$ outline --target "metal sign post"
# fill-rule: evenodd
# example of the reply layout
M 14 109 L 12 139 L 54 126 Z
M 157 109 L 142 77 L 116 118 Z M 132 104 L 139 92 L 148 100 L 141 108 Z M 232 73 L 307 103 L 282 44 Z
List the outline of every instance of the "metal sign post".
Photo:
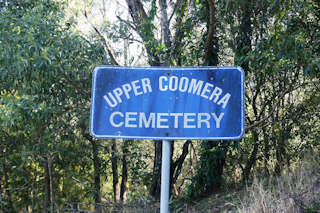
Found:
M 160 213 L 168 213 L 169 206 L 170 184 L 170 166 L 171 146 L 171 141 L 165 140 L 163 140 L 162 145 L 162 158 L 161 177 L 161 188 L 160 207 Z

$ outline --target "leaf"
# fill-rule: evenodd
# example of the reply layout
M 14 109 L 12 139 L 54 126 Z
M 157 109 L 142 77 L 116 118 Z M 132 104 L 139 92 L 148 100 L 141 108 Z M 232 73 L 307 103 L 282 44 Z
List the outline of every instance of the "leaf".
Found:
M 279 17 L 280 21 L 281 21 L 286 13 L 287 12 L 283 10 L 283 11 L 280 12 Z

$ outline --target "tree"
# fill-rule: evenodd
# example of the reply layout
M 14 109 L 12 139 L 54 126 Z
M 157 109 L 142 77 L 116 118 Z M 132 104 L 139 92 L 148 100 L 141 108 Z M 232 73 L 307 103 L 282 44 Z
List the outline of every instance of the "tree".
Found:
M 189 188 L 189 195 L 191 198 L 206 194 L 211 193 L 219 189 L 222 179 L 223 170 L 225 162 L 225 158 L 228 147 L 226 143 L 222 143 L 210 141 L 203 141 L 201 145 L 199 163 L 198 161 L 197 174 L 192 178 L 192 182 Z M 200 21 L 206 23 L 206 28 L 207 34 L 203 35 L 205 41 L 204 44 L 204 52 L 203 57 L 204 65 L 209 66 L 218 66 L 219 62 L 219 56 L 218 29 L 219 21 L 217 17 L 217 7 L 216 2 L 212 0 L 202 1 L 199 5 L 201 9 L 199 11 Z
M 64 158 L 66 162 L 70 162 L 69 155 L 63 155 L 68 145 L 60 142 L 80 140 L 82 128 L 88 129 L 86 120 L 89 116 L 88 102 L 90 95 L 90 72 L 96 64 L 103 61 L 103 48 L 69 31 L 71 22 L 64 25 L 60 22 L 62 18 L 62 4 L 55 2 L 38 0 L 40 1 L 28 1 L 23 4 L 12 2 L 7 8 L 2 11 L 3 18 L 0 23 L 1 27 L 0 54 L 1 68 L 1 96 L 3 97 L 1 105 L 3 112 L 13 115 L 2 120 L 1 125 L 7 131 L 4 141 L 16 134 L 18 139 L 17 150 L 26 152 L 21 158 L 15 157 L 24 163 L 17 167 L 25 172 L 25 184 L 32 184 L 31 198 L 29 190 L 22 190 L 23 195 L 27 201 L 22 200 L 20 204 L 16 202 L 15 206 L 19 209 L 19 205 L 31 205 L 34 210 L 46 209 L 53 212 L 55 203 L 55 193 L 60 193 L 54 185 L 59 184 L 56 179 L 58 175 L 58 162 Z M 5 162 L 13 163 L 14 152 L 9 145 Z M 11 191 L 11 200 L 19 197 L 14 191 L 14 181 L 6 187 Z M 40 194 L 42 185 L 44 187 L 45 201 L 42 205 Z M 77 160 L 83 156 L 87 159 L 85 151 L 82 155 L 75 155 Z M 16 180 L 16 173 L 9 173 L 11 179 Z M 38 181 L 40 176 L 44 176 L 44 182 Z M 67 170 L 67 165 L 63 165 L 63 170 Z M 77 151 L 78 144 L 73 146 Z M 17 106 L 14 110 L 11 106 Z
M 309 30 L 314 29 L 315 25 L 319 22 L 316 4 L 312 1 L 308 2 L 295 1 L 289 2 L 263 1 L 258 4 L 250 1 L 244 1 L 237 5 L 225 5 L 233 12 L 228 14 L 231 33 L 238 35 L 235 40 L 231 42 L 235 48 L 235 63 L 245 68 L 246 76 L 246 133 L 238 159 L 244 163 L 239 165 L 242 170 L 243 180 L 248 180 L 252 170 L 259 161 L 263 161 L 265 173 L 270 174 L 270 169 L 279 174 L 285 165 L 290 166 L 291 153 L 296 152 L 290 149 L 295 146 L 293 134 L 296 127 L 293 111 L 283 109 L 295 109 L 300 101 L 295 94 L 305 91 L 314 86 L 313 78 L 320 70 L 315 65 L 318 55 L 310 52 L 310 44 L 317 50 L 319 46 L 318 42 L 309 42 L 320 35 Z M 270 168 L 271 161 L 275 161 L 275 168 Z M 233 26 L 238 18 L 238 27 Z M 304 55 L 309 52 L 308 56 Z
M 132 21 L 131 20 L 129 26 L 134 26 L 134 29 L 142 40 L 146 50 L 149 64 L 151 66 L 166 66 L 183 65 L 182 58 L 182 50 L 185 46 L 185 39 L 190 33 L 192 29 L 192 20 L 188 17 L 191 2 L 187 1 L 183 2 L 178 0 L 170 5 L 172 10 L 171 16 L 168 13 L 169 9 L 167 0 L 162 0 L 157 3 L 156 1 L 151 1 L 150 6 L 151 10 L 147 11 L 142 1 L 138 0 L 128 0 L 126 1 Z M 162 145 L 159 141 L 155 141 L 154 146 L 155 154 L 153 172 L 153 177 L 150 194 L 158 200 L 160 196 L 161 159 Z M 181 166 L 185 158 L 185 152 L 180 155 L 184 157 L 174 162 L 171 162 L 171 186 L 175 182 L 180 172 Z M 155 26 L 156 16 L 157 13 L 161 14 L 159 20 L 161 28 L 161 36 L 156 39 L 157 31 Z M 190 142 L 186 141 L 186 148 Z M 174 145 L 172 141 L 172 150 Z M 173 21 L 173 17 L 175 17 L 175 21 Z M 175 35 L 171 33 L 175 31 Z
M 131 19 L 125 20 L 119 16 L 118 17 L 120 29 L 119 30 L 119 38 L 131 41 L 137 41 L 142 43 L 146 52 L 148 64 L 151 66 L 170 66 L 179 64 L 182 65 L 182 58 L 181 51 L 184 46 L 184 39 L 191 32 L 192 28 L 191 19 L 188 19 L 191 1 L 184 2 L 178 1 L 173 4 L 168 5 L 168 2 L 164 0 L 157 3 L 157 1 L 143 2 L 139 0 L 127 0 L 126 3 Z M 153 178 L 150 192 L 152 196 L 159 198 L 160 192 L 161 153 L 161 143 L 155 141 L 154 145 L 155 153 L 153 172 Z M 112 58 L 111 64 L 120 65 L 119 61 L 111 53 L 115 53 L 110 44 L 110 32 L 103 30 L 103 27 L 98 27 L 93 25 L 89 17 L 87 12 L 84 14 L 88 21 L 93 28 L 97 36 L 103 39 L 103 42 L 107 48 L 109 57 Z M 173 164 L 172 170 L 177 178 L 179 174 L 177 169 L 182 167 L 183 159 L 181 159 Z M 161 27 L 161 31 L 156 28 L 156 23 L 159 22 Z M 127 26 L 124 34 L 120 26 Z M 168 12 L 172 9 L 172 12 L 169 16 Z M 157 14 L 160 14 L 160 18 L 157 18 Z M 117 188 L 116 182 L 113 187 Z M 134 37 L 135 33 L 139 37 Z M 174 21 L 174 17 L 176 17 L 176 21 Z M 114 168 L 114 172 L 118 171 Z

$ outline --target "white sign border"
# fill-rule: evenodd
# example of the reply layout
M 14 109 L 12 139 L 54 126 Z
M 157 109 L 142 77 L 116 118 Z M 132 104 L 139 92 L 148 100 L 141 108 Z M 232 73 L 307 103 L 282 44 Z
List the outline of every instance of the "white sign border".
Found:
M 245 73 L 243 69 L 239 66 L 234 66 L 212 67 L 154 67 L 140 67 L 118 66 L 97 66 L 94 70 L 93 74 L 91 102 L 90 115 L 90 123 L 89 125 L 90 133 L 94 138 L 103 139 L 108 139 L 112 138 L 119 139 L 144 139 L 149 140 L 147 139 L 158 140 L 240 140 L 244 136 L 245 132 L 245 113 L 244 106 L 245 94 L 244 87 Z M 95 93 L 96 77 L 98 70 L 103 69 L 108 69 L 129 70 L 127 69 L 155 70 L 153 69 L 160 70 L 158 69 L 170 71 L 175 70 L 185 70 L 190 68 L 194 69 L 195 68 L 199 70 L 215 70 L 228 69 L 228 70 L 232 69 L 236 69 L 240 72 L 241 76 L 241 121 L 240 126 L 241 124 L 241 130 L 240 135 L 231 137 L 168 137 L 162 137 L 140 136 L 128 136 L 120 135 L 122 136 L 110 135 L 99 135 L 94 133 L 93 123 L 95 105 L 93 100 L 95 100 Z

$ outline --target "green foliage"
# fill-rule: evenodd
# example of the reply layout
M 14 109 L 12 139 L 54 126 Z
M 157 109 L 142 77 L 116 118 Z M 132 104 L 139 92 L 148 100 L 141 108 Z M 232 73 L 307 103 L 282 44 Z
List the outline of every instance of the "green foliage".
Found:
M 7 198 L 8 205 L 18 209 L 26 205 L 32 206 L 39 211 L 44 207 L 41 202 L 44 198 L 43 188 L 46 187 L 43 178 L 45 171 L 43 165 L 48 159 L 52 159 L 53 168 L 54 185 L 59 186 L 54 188 L 54 192 L 57 196 L 57 202 L 68 202 L 76 200 L 81 193 L 85 197 L 88 188 L 80 184 L 74 187 L 74 177 L 89 175 L 86 181 L 90 181 L 91 164 L 90 155 L 86 148 L 86 144 L 78 140 L 81 132 L 88 129 L 87 119 L 89 114 L 89 102 L 91 82 L 91 69 L 102 60 L 103 48 L 99 45 L 90 42 L 69 30 L 69 26 L 64 26 L 61 21 L 63 17 L 62 4 L 52 1 L 43 1 L 39 0 L 17 6 L 11 5 L 2 11 L 0 39 L 1 104 L 0 102 L 1 120 L 0 126 L 2 130 L 1 145 L 5 153 L 1 158 L 3 164 L 1 174 L 6 173 L 6 177 L 2 176 L 7 182 L 6 187 L 9 191 L 3 195 Z M 15 188 L 22 185 L 22 188 Z
M 213 192 L 217 192 L 223 182 L 222 175 L 221 177 L 222 172 L 225 162 L 225 156 L 228 148 L 225 143 L 220 143 L 212 144 L 216 142 L 204 141 L 202 145 L 199 153 L 200 157 L 200 161 L 197 168 L 197 174 L 191 179 L 191 183 L 188 187 L 188 194 L 187 196 L 191 198 L 195 198 L 199 196 L 204 196 L 212 193 Z
M 229 29 L 224 26 L 220 26 L 229 36 L 224 37 L 231 40 L 226 43 L 234 52 L 234 63 L 243 67 L 246 73 L 246 125 L 249 129 L 233 155 L 221 157 L 219 150 L 210 148 L 199 151 L 200 158 L 197 169 L 197 174 L 192 178 L 192 183 L 189 187 L 189 196 L 205 193 L 216 188 L 213 183 L 219 183 L 223 177 L 219 171 L 220 166 L 217 159 L 229 159 L 225 165 L 228 173 L 232 175 L 234 170 L 239 169 L 242 173 L 242 179 L 246 181 L 254 168 L 263 175 L 279 174 L 285 166 L 289 166 L 300 156 L 301 150 L 306 149 L 308 145 L 313 146 L 318 143 L 314 140 L 299 141 L 299 138 L 308 135 L 312 135 L 313 130 L 318 131 L 316 126 L 309 126 L 314 120 L 309 123 L 303 118 L 312 117 L 310 112 L 318 119 L 319 110 L 306 106 L 309 101 L 301 99 L 316 96 L 320 92 L 316 90 L 311 93 L 306 91 L 315 87 L 307 83 L 319 75 L 317 64 L 319 60 L 319 51 L 313 51 L 319 49 L 319 41 L 320 35 L 317 29 L 319 22 L 317 7 L 314 1 L 292 1 L 292 3 L 275 1 L 262 1 L 256 4 L 252 1 L 242 1 L 230 3 L 230 1 L 221 1 L 218 6 L 222 12 L 228 15 L 220 19 L 230 25 Z M 249 127 L 257 122 L 262 124 L 255 128 Z
M 190 170 L 183 168 L 178 182 L 182 186 L 188 179 L 187 196 L 194 197 L 217 191 L 220 185 L 230 181 L 250 180 L 253 174 L 274 175 L 294 165 L 302 156 L 303 150 L 319 147 L 320 63 L 320 3 L 315 0 L 294 0 L 290 1 L 264 0 L 257 2 L 249 0 L 238 1 L 220 0 L 215 2 L 215 30 L 213 51 L 217 57 L 205 62 L 205 45 L 208 32 L 208 3 L 202 0 L 181 1 L 175 11 L 172 0 L 168 16 L 174 11 L 171 21 L 171 47 L 167 47 L 157 34 L 160 13 L 157 1 L 142 1 L 144 9 L 138 12 L 140 23 L 135 20 L 113 24 L 106 20 L 100 30 L 118 44 L 126 40 L 130 44 L 139 40 L 147 50 L 149 65 L 159 65 L 164 61 L 173 66 L 190 66 L 219 64 L 244 66 L 246 74 L 246 134 L 240 142 L 204 142 L 193 151 L 195 157 L 188 157 Z M 46 191 L 48 187 L 46 166 L 51 162 L 54 203 L 58 206 L 66 206 L 73 202 L 93 203 L 98 191 L 95 180 L 95 173 L 101 180 L 102 198 L 112 199 L 111 184 L 111 144 L 98 142 L 94 153 L 92 143 L 88 141 L 88 126 L 90 101 L 91 73 L 95 66 L 106 62 L 108 58 L 100 37 L 93 34 L 86 37 L 73 30 L 73 20 L 65 20 L 64 3 L 59 1 L 44 0 L 0 1 L 0 95 L 0 211 L 17 212 L 27 207 L 36 212 L 45 209 Z M 136 199 L 146 195 L 152 184 L 153 150 L 149 142 L 129 141 L 119 146 L 120 150 L 116 155 L 119 159 L 127 158 L 129 178 L 129 199 Z M 114 55 L 120 56 L 125 53 L 118 48 Z M 95 4 L 90 0 L 89 5 Z M 94 162 L 95 157 L 100 161 Z

